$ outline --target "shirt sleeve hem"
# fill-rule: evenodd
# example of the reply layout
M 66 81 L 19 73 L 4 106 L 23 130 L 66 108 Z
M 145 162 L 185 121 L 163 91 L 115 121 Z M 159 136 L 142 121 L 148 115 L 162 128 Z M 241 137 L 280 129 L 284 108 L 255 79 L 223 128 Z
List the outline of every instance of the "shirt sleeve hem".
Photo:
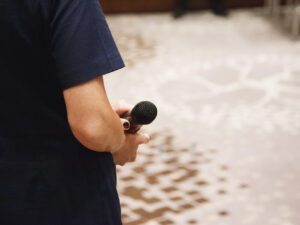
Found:
M 97 77 L 105 75 L 125 67 L 124 63 L 119 57 L 112 59 L 111 64 L 107 63 L 104 65 L 100 63 L 96 63 L 86 66 L 85 67 L 85 68 L 89 68 L 88 70 L 84 69 L 79 70 L 68 75 L 65 74 L 65 77 L 71 77 L 71 79 L 66 79 L 60 83 L 63 90 L 76 86 L 89 81 Z

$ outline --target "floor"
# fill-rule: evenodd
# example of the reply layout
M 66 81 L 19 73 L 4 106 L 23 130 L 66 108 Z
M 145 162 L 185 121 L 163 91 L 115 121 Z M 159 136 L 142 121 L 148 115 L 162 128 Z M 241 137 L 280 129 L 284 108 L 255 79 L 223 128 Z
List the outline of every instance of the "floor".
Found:
M 105 77 L 108 94 L 112 102 L 122 98 L 133 104 L 143 100 L 153 101 L 158 107 L 158 117 L 154 123 L 143 129 L 152 135 L 151 143 L 140 148 L 137 162 L 118 168 L 118 188 L 121 200 L 124 225 L 166 225 L 170 224 L 183 225 L 195 224 L 200 225 L 300 225 L 300 219 L 300 100 L 300 41 L 293 41 L 266 18 L 262 14 L 260 9 L 232 11 L 229 18 L 219 18 L 206 11 L 191 13 L 178 20 L 173 20 L 170 14 L 120 15 L 107 16 L 108 21 L 127 67 Z

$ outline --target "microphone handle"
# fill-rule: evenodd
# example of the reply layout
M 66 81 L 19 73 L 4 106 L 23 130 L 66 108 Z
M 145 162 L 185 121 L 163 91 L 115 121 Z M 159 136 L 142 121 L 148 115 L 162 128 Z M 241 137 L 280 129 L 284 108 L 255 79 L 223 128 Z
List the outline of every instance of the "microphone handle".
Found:
M 126 113 L 120 116 L 120 117 L 129 121 L 129 126 L 130 124 L 129 128 L 124 126 L 125 133 L 133 134 L 137 133 L 140 129 L 142 125 L 135 123 L 132 118 L 130 112 L 129 112 L 127 113 Z

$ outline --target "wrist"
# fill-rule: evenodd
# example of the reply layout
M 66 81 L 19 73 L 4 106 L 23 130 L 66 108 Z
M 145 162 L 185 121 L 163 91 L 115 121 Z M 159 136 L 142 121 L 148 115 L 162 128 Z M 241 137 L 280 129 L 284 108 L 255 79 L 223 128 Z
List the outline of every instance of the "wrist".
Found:
M 112 148 L 110 152 L 113 154 L 114 154 L 120 151 L 120 149 L 124 146 L 126 138 L 125 134 L 124 133 L 123 131 L 119 142 L 118 145 L 114 146 L 114 148 Z

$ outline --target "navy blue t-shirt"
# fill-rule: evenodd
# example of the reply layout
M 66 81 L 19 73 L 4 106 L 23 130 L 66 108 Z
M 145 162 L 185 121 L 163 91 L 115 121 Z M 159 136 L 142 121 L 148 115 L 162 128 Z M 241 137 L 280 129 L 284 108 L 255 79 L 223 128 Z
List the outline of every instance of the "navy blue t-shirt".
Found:
M 120 205 L 116 187 L 115 165 L 111 154 L 92 151 L 81 145 L 73 136 L 68 123 L 66 109 L 62 91 L 123 67 L 124 65 L 108 27 L 100 5 L 97 0 L 0 0 L 0 155 L 0 224 L 7 225 L 121 225 Z

